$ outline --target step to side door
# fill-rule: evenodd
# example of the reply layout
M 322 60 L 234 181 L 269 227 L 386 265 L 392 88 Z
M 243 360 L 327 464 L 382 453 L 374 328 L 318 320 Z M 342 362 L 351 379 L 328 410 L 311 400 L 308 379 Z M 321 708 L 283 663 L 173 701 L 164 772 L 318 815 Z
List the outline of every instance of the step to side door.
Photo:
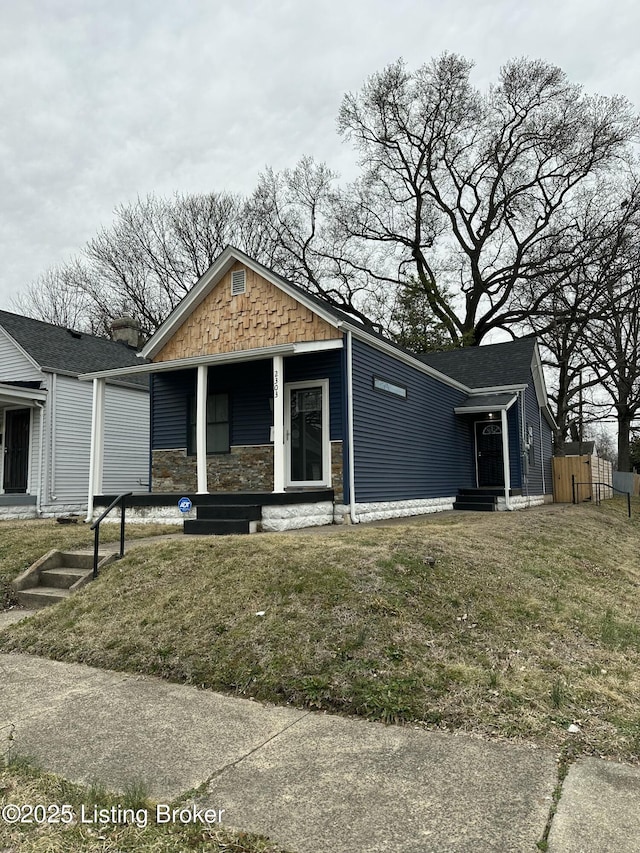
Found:
M 465 492 L 467 493 L 459 493 L 453 505 L 454 510 L 473 511 L 483 511 L 488 512 L 496 511 L 497 503 L 497 496 L 486 493 L 482 494 Z

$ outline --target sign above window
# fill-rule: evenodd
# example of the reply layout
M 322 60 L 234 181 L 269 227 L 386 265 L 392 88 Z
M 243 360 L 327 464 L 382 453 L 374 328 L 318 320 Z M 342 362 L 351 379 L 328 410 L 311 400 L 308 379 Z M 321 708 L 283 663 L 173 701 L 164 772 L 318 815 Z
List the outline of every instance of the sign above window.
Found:
M 373 379 L 373 385 L 374 389 L 388 393 L 406 399 L 407 395 L 407 388 L 384 379 L 374 376 Z

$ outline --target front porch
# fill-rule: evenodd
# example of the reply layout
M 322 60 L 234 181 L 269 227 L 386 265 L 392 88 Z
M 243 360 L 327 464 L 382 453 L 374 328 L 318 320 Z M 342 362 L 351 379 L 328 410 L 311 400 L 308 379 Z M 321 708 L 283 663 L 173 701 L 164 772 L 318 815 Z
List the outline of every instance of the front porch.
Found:
M 207 534 L 273 532 L 312 526 L 320 526 L 343 521 L 344 509 L 335 503 L 334 489 L 317 489 L 293 490 L 281 493 L 261 491 L 221 492 L 206 494 L 192 493 L 158 493 L 136 494 L 126 497 L 125 508 L 126 521 L 137 523 L 161 523 L 183 525 L 184 533 Z M 97 514 L 114 501 L 117 495 L 95 495 L 93 503 Z M 181 512 L 178 503 L 187 497 L 191 503 L 190 512 Z M 104 521 L 119 521 L 120 511 L 115 509 Z

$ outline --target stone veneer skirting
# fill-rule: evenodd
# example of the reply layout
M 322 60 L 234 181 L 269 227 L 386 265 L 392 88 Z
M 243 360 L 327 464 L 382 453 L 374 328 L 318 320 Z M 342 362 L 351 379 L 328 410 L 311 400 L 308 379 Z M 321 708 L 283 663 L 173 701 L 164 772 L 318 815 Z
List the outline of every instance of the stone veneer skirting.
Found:
M 271 492 L 273 488 L 273 444 L 248 446 L 232 446 L 229 453 L 207 456 L 208 492 Z M 187 456 L 186 449 L 152 450 L 152 492 L 180 492 L 191 493 L 197 491 L 197 479 L 196 456 Z M 332 441 L 331 446 L 331 478 L 336 500 L 342 500 L 343 488 L 343 458 L 341 441 Z
M 356 517 L 358 522 L 366 522 L 394 518 L 408 517 L 447 510 L 452 510 L 455 497 L 440 497 L 431 499 L 422 499 L 367 503 L 356 503 L 355 508 Z M 346 506 L 344 510 L 348 513 L 350 507 Z

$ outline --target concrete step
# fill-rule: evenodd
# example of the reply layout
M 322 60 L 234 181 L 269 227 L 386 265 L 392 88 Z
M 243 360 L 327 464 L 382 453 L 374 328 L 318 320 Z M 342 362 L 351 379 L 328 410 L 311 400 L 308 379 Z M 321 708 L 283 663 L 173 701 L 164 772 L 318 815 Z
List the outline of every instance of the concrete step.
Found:
M 489 503 L 487 502 L 471 502 L 456 500 L 453 506 L 453 510 L 474 511 L 496 511 L 496 506 L 494 502 Z
M 197 520 L 260 520 L 262 516 L 260 505 L 230 505 L 210 506 L 197 506 Z
M 39 586 L 28 589 L 19 591 L 16 594 L 18 601 L 21 605 L 28 608 L 39 609 L 64 600 L 70 596 L 69 590 L 53 587 Z
M 184 525 L 184 534 L 189 535 L 216 535 L 247 534 L 251 532 L 251 522 L 246 519 L 231 519 L 217 520 L 203 519 L 199 520 L 185 520 Z
M 53 587 L 57 588 L 68 589 L 74 584 L 81 580 L 88 578 L 92 573 L 92 567 L 88 569 L 75 568 L 68 566 L 62 566 L 57 568 L 42 570 L 40 574 L 39 586 Z
M 61 557 L 63 566 L 75 569 L 93 569 L 93 553 L 85 551 L 67 551 L 61 553 Z M 98 555 L 100 560 L 107 556 L 107 552 L 102 552 Z

